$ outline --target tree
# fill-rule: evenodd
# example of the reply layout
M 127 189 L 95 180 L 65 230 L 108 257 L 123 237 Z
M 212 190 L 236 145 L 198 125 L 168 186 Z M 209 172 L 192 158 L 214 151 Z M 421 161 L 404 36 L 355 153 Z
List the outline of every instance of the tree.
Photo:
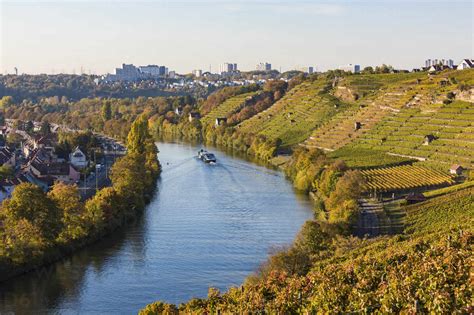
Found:
M 62 221 L 63 229 L 59 236 L 59 240 L 66 242 L 66 241 L 78 239 L 86 235 L 86 231 L 84 221 L 84 207 L 81 202 L 78 187 L 75 185 L 68 185 L 57 181 L 47 195 L 48 197 L 62 213 Z
M 129 132 L 127 139 L 127 148 L 130 153 L 144 153 L 145 149 L 146 142 L 150 137 L 148 126 L 148 122 L 145 116 L 142 115 L 136 119 L 133 123 Z
M 5 164 L 1 166 L 0 167 L 0 180 L 4 180 L 7 179 L 12 178 L 14 174 L 14 169 L 10 166 Z
M 34 130 L 34 123 L 30 120 L 28 120 L 25 124 L 24 130 L 29 134 L 32 134 Z
M 103 104 L 102 109 L 102 117 L 104 121 L 107 121 L 111 119 L 112 117 L 112 113 L 111 102 L 108 100 Z
M 0 109 L 5 109 L 13 105 L 14 104 L 13 99 L 11 96 L 3 96 L 0 100 Z
M 87 201 L 85 205 L 85 215 L 87 220 L 96 231 L 101 231 L 105 228 L 112 230 L 120 224 L 123 218 L 123 207 L 119 200 L 119 196 L 113 187 L 107 187 L 102 189 L 92 198 Z
M 61 229 L 61 214 L 59 210 L 55 205 L 38 186 L 28 183 L 22 183 L 14 189 L 11 198 L 4 201 L 3 206 L 3 211 L 7 220 L 12 223 L 18 222 L 21 220 L 25 220 L 37 228 L 46 241 L 53 242 Z
M 50 134 L 51 132 L 50 125 L 47 121 L 43 121 L 41 125 L 39 133 L 44 136 L 46 136 Z
M 372 66 L 368 66 L 364 68 L 361 73 L 364 74 L 373 74 L 374 72 L 374 70 Z

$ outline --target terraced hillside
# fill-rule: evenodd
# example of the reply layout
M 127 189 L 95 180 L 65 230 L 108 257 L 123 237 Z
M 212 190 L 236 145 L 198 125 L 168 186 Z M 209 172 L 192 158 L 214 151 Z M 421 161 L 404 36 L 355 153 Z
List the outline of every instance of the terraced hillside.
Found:
M 456 101 L 449 104 L 435 104 L 425 108 L 405 108 L 398 113 L 386 117 L 383 121 L 364 136 L 359 142 L 359 147 L 371 148 L 388 152 L 394 154 L 412 156 L 420 160 L 427 160 L 433 162 L 442 163 L 447 165 L 457 163 L 469 169 L 474 166 L 474 103 Z
M 280 138 L 282 141 L 282 146 L 286 147 L 303 142 L 312 132 L 316 128 L 336 114 L 346 110 L 348 106 L 336 98 L 324 92 L 327 85 L 327 80 L 317 80 L 313 82 L 305 82 L 299 85 L 290 91 L 280 100 L 268 109 L 245 121 L 239 125 L 239 130 L 244 133 L 259 134 L 263 135 L 270 139 L 275 139 Z
M 458 164 L 471 169 L 474 165 L 474 104 L 472 100 L 473 70 L 443 72 L 437 75 L 420 74 L 407 80 L 377 85 L 383 88 L 378 92 L 373 88 L 366 90 L 363 97 L 355 101 L 350 109 L 331 118 L 325 125 L 316 129 L 304 143 L 307 147 L 316 147 L 335 152 L 329 155 L 350 161 L 350 166 L 355 167 L 381 166 L 397 162 L 390 157 L 397 156 L 401 162 L 412 160 L 426 161 L 424 164 L 447 170 L 450 164 Z M 351 93 L 361 93 L 357 86 L 349 89 Z M 402 78 L 408 78 L 403 73 Z
M 205 116 L 201 119 L 204 124 L 213 124 L 216 118 L 225 118 L 235 112 L 243 106 L 247 100 L 254 96 L 259 92 L 249 92 L 232 97 L 228 99 L 221 104 L 215 108 Z
M 315 147 L 330 151 L 340 148 L 352 142 L 366 133 L 388 115 L 399 112 L 401 108 L 408 106 L 429 104 L 433 103 L 433 95 L 441 90 L 438 82 L 444 78 L 433 79 L 424 73 L 412 73 L 406 74 L 366 75 L 350 76 L 342 80 L 334 90 L 335 95 L 346 100 L 352 98 L 354 107 L 350 110 L 335 116 L 325 125 L 317 129 L 304 143 L 309 147 Z
M 367 185 L 366 189 L 369 191 L 374 190 L 381 192 L 407 190 L 411 190 L 415 188 L 451 185 L 455 183 L 451 176 L 441 172 L 420 166 L 405 165 L 394 167 L 366 170 L 360 171 L 367 181 Z

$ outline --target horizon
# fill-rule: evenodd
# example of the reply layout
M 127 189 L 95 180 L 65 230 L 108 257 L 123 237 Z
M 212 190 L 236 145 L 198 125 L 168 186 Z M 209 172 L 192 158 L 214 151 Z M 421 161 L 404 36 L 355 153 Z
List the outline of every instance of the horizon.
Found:
M 200 0 L 194 1 L 147 1 L 133 2 L 117 0 L 113 1 L 22 1 L 16 2 L 0 0 L 1 31 L 0 74 L 12 74 L 17 66 L 19 74 L 56 74 L 61 73 L 76 74 L 87 73 L 99 75 L 109 73 L 124 63 L 138 66 L 152 64 L 164 65 L 178 73 L 185 74 L 197 69 L 215 72 L 223 62 L 237 63 L 240 71 L 252 71 L 259 62 L 272 63 L 272 68 L 283 72 L 313 65 L 317 71 L 324 71 L 348 64 L 358 64 L 362 67 L 387 64 L 399 69 L 409 69 L 421 67 L 426 59 L 453 59 L 456 65 L 463 58 L 472 58 L 474 49 L 473 32 L 465 31 L 473 28 L 473 5 L 471 1 L 401 1 L 299 1 L 263 0 L 219 1 Z M 36 58 L 30 58 L 33 51 Z

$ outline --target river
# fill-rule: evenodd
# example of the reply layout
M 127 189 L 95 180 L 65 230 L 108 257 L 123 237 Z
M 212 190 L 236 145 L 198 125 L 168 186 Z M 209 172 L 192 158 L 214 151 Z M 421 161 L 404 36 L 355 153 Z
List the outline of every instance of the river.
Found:
M 214 165 L 205 164 L 194 156 L 201 146 L 186 144 L 159 143 L 159 156 L 163 169 L 156 196 L 139 218 L 129 226 L 55 264 L 12 279 L 0 285 L 0 314 L 8 312 L 32 314 L 133 314 L 150 302 L 160 300 L 172 303 L 179 303 L 194 297 L 205 297 L 210 286 L 224 290 L 233 285 L 238 285 L 266 259 L 271 249 L 291 243 L 303 223 L 312 216 L 311 205 L 307 197 L 297 194 L 281 172 L 261 166 L 236 156 L 213 149 L 219 161 Z

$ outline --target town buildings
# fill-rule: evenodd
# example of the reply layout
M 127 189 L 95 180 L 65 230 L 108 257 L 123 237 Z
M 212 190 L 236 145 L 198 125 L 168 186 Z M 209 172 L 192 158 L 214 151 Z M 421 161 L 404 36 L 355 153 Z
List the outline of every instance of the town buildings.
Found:
M 425 61 L 425 68 L 429 68 L 432 66 L 438 66 L 436 65 L 446 66 L 450 68 L 453 68 L 454 66 L 454 61 L 451 59 L 428 59 L 426 60 Z
M 272 69 L 272 67 L 270 63 L 264 62 L 260 62 L 262 63 L 257 64 L 256 69 L 258 71 L 271 71 Z
M 104 77 L 104 80 L 112 82 L 117 81 L 136 81 L 146 79 L 156 79 L 166 77 L 169 75 L 169 71 L 167 67 L 163 66 L 153 65 L 141 66 L 137 67 L 132 64 L 122 64 L 121 68 L 115 68 L 115 74 L 109 74 Z
M 238 71 L 237 64 L 238 63 L 229 63 L 227 62 L 222 64 L 221 63 L 219 71 L 221 75 L 222 74 L 226 74 L 233 73 Z

